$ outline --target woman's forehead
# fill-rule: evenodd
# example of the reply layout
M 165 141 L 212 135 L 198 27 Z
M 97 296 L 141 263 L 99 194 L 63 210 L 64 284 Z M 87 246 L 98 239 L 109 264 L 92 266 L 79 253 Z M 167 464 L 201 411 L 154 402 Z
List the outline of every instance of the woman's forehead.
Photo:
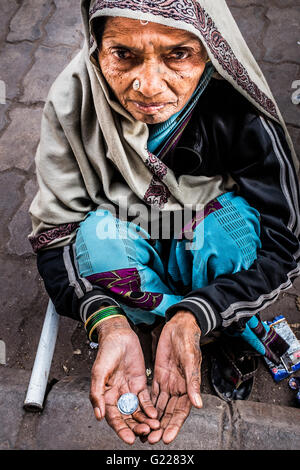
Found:
M 103 33 L 103 38 L 109 38 L 114 39 L 121 38 L 133 40 L 136 38 L 143 36 L 159 35 L 164 36 L 164 40 L 169 40 L 171 42 L 175 41 L 179 42 L 196 41 L 200 42 L 198 38 L 193 34 L 191 32 L 152 22 L 145 23 L 135 19 L 120 17 L 107 17 Z

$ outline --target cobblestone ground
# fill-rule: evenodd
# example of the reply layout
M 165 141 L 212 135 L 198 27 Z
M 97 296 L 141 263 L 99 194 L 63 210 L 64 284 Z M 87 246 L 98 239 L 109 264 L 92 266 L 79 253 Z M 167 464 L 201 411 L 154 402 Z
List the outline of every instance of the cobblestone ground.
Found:
M 0 0 L 0 192 L 1 221 L 0 232 L 1 287 L 0 338 L 6 345 L 6 366 L 27 369 L 32 367 L 47 303 L 47 297 L 36 269 L 35 259 L 27 238 L 30 228 L 28 209 L 37 188 L 34 167 L 34 155 L 38 143 L 42 110 L 50 86 L 59 73 L 81 47 L 83 38 L 78 0 Z M 297 151 L 300 157 L 300 106 L 292 103 L 293 86 L 300 88 L 300 0 L 229 0 L 229 5 L 240 28 L 266 76 L 285 118 Z M 58 379 L 67 374 L 85 372 L 90 369 L 95 353 L 89 349 L 82 326 L 68 319 L 62 319 L 51 375 Z M 288 392 L 280 393 L 280 387 L 275 387 L 267 373 L 263 370 L 259 372 L 254 399 L 261 401 L 266 399 L 281 404 L 290 404 L 291 396 Z M 275 313 L 289 313 L 288 319 L 294 324 L 298 321 L 295 299 L 299 293 L 299 281 L 294 287 L 280 298 L 274 308 L 267 310 L 265 314 L 271 316 Z M 203 388 L 209 393 L 209 385 L 206 377 L 208 368 L 204 360 L 203 373 Z

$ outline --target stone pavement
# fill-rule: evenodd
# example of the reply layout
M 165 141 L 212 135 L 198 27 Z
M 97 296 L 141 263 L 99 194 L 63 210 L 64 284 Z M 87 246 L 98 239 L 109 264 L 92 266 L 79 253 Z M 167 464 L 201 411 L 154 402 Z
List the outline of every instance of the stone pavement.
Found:
M 12 369 L 0 367 L 1 379 L 0 386 L 0 449 L 45 450 L 149 450 L 155 452 L 163 450 L 300 450 L 300 411 L 292 408 L 252 402 L 238 402 L 228 405 L 217 397 L 210 395 L 203 395 L 204 408 L 200 410 L 193 409 L 177 438 L 168 447 L 161 442 L 153 446 L 141 443 L 138 438 L 132 447 L 124 443 L 117 437 L 104 421 L 100 423 L 94 419 L 92 408 L 87 398 L 89 391 L 89 376 L 66 377 L 58 382 L 52 389 L 47 398 L 45 407 L 42 413 L 29 413 L 24 411 L 20 405 L 24 400 L 30 373 L 21 369 L 12 374 Z
M 50 86 L 61 70 L 80 49 L 83 39 L 78 0 L 0 0 L 0 204 L 1 210 L 0 247 L 2 307 L 0 313 L 0 346 L 6 345 L 6 366 L 0 367 L 0 424 L 0 447 L 44 448 L 69 445 L 70 430 L 76 429 L 78 423 L 84 423 L 84 432 L 79 433 L 80 442 L 70 440 L 70 446 L 92 448 L 112 445 L 117 449 L 120 444 L 104 423 L 99 425 L 89 418 L 86 379 L 75 379 L 80 375 L 88 376 L 95 354 L 89 349 L 82 326 L 63 317 L 50 376 L 59 381 L 49 393 L 46 410 L 40 415 L 25 414 L 22 408 L 23 397 L 33 363 L 48 300 L 38 273 L 27 235 L 30 231 L 28 208 L 37 188 L 34 167 L 34 155 L 38 143 L 42 110 Z M 292 407 L 291 394 L 286 400 L 287 391 L 281 396 L 269 377 L 261 371 L 252 402 L 239 404 L 229 407 L 210 394 L 209 386 L 205 387 L 207 407 L 203 412 L 195 411 L 185 425 L 186 432 L 174 446 L 186 448 L 193 441 L 194 429 L 205 430 L 207 436 L 195 444 L 201 448 L 251 447 L 300 448 L 299 411 Z M 279 104 L 295 145 L 298 156 L 300 156 L 300 105 L 292 104 L 292 95 L 300 85 L 300 0 L 228 0 L 229 6 L 254 55 L 257 59 Z M 284 313 L 297 330 L 300 318 L 295 301 L 300 292 L 299 279 L 292 289 L 281 295 L 276 304 L 264 311 L 265 318 L 271 318 L 275 314 Z M 96 436 L 104 434 L 105 427 L 105 442 L 98 441 Z M 63 409 L 76 410 L 73 414 L 62 413 Z M 67 394 L 64 387 L 72 387 L 72 394 Z M 249 445 L 247 434 L 255 436 Z M 260 393 L 267 387 L 267 398 Z M 70 397 L 65 408 L 64 395 Z M 269 436 L 269 441 L 261 439 L 263 435 Z M 272 405 L 265 405 L 264 401 L 271 401 Z M 77 398 L 80 406 L 76 409 Z

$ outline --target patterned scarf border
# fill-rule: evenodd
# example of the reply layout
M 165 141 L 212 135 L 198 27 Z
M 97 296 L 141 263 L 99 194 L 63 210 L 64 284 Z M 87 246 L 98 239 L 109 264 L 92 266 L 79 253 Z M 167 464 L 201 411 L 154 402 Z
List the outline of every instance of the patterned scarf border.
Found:
M 71 223 L 67 224 L 63 224 L 54 228 L 45 231 L 35 236 L 28 237 L 32 247 L 33 251 L 36 253 L 43 248 L 47 246 L 52 242 L 57 239 L 61 239 L 62 238 L 70 235 L 79 227 L 79 223 Z

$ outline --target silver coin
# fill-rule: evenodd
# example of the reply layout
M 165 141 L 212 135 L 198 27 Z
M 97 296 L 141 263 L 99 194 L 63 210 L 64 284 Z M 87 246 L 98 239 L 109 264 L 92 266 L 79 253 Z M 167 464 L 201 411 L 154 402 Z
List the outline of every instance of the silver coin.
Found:
M 117 405 L 119 410 L 122 414 L 129 415 L 133 413 L 137 410 L 138 406 L 139 403 L 138 398 L 135 394 L 131 393 L 124 393 L 119 399 Z

